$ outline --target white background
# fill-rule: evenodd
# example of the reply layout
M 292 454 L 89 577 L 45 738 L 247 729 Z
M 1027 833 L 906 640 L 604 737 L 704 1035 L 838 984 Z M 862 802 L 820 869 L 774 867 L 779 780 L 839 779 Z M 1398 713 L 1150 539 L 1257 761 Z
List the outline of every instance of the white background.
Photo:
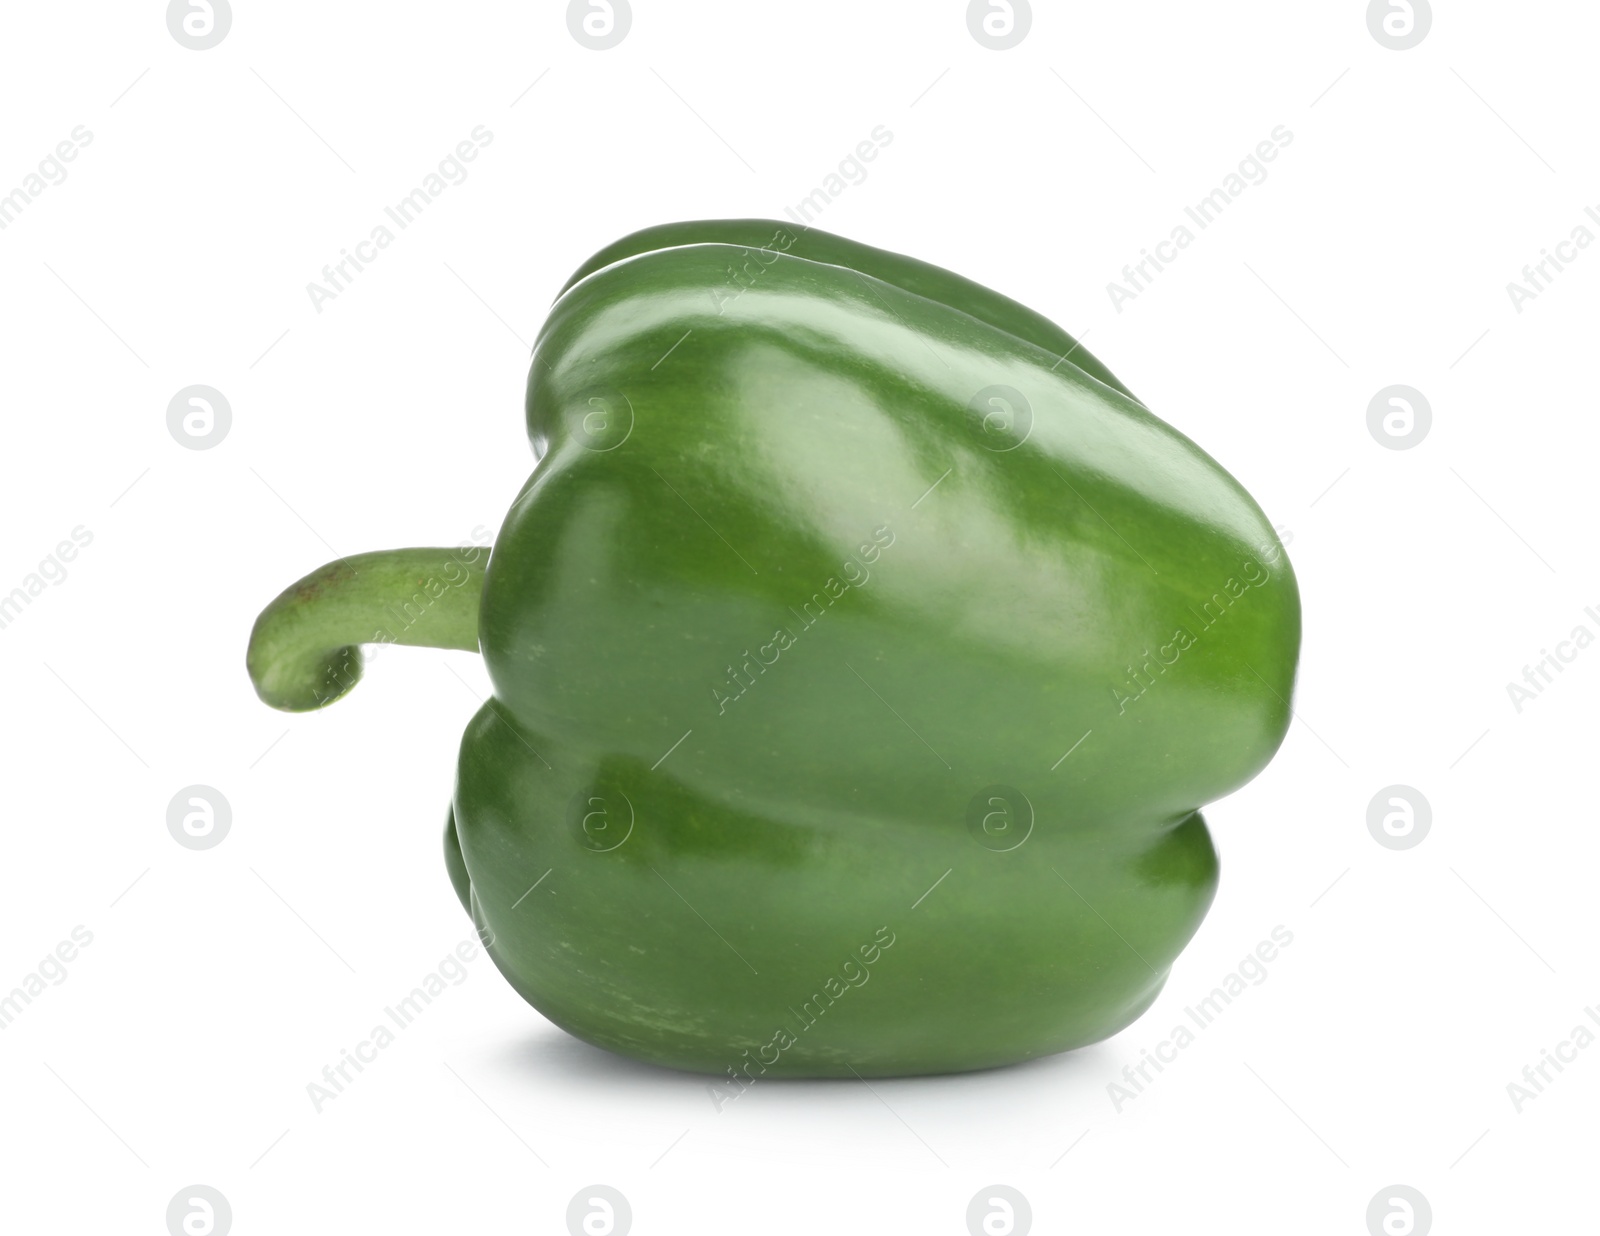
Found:
M 568 1200 L 595 1182 L 624 1192 L 638 1233 L 963 1232 L 973 1194 L 1001 1183 L 1027 1196 L 1038 1232 L 1366 1233 L 1372 1197 L 1399 1183 L 1427 1197 L 1438 1233 L 1568 1230 L 1591 1200 L 1600 1050 L 1586 1049 L 1518 1113 L 1506 1089 L 1599 1006 L 1593 886 L 1599 852 L 1590 766 L 1600 651 L 1586 651 L 1519 713 L 1505 685 L 1593 617 L 1595 248 L 1517 312 L 1506 285 L 1600 207 L 1592 65 L 1600 19 L 1592 5 L 1450 4 L 1411 51 L 1381 46 L 1360 3 L 1038 4 L 1029 36 L 1008 52 L 979 45 L 959 3 L 636 3 L 627 38 L 596 52 L 569 35 L 563 4 L 311 4 L 236 4 L 230 34 L 210 51 L 179 46 L 158 3 L 9 6 L 0 38 L 0 194 L 15 189 L 78 124 L 93 141 L 0 235 L 4 432 L 0 594 L 18 585 L 80 524 L 93 541 L 0 635 L 8 823 L 0 899 L 0 993 L 21 982 L 79 924 L 94 940 L 0 1036 L 7 1228 L 160 1233 L 173 1194 L 198 1182 L 227 1196 L 237 1233 L 383 1231 L 565 1232 Z M 1268 771 L 1207 813 L 1224 865 L 1218 901 L 1152 1011 L 1110 1042 L 987 1075 L 872 1083 L 763 1083 L 719 1113 L 702 1079 L 619 1060 L 567 1037 L 525 1006 L 483 958 L 339 1098 L 316 1114 L 305 1088 L 471 931 L 443 872 L 439 838 L 460 732 L 488 681 L 472 654 L 391 651 L 337 708 L 293 718 L 258 703 L 242 667 L 251 620 L 280 587 L 334 555 L 492 533 L 531 465 L 520 410 L 529 344 L 559 284 L 592 251 L 639 226 L 688 217 L 782 216 L 881 124 L 894 140 L 817 225 L 942 264 L 1014 296 L 1079 334 L 1154 410 L 1207 448 L 1290 530 L 1306 618 L 1297 725 Z M 494 135 L 469 172 L 320 314 L 305 288 L 480 124 Z M 1120 1112 L 1106 1089 L 1279 924 L 1294 935 L 1268 973 Z M 1293 143 L 1145 292 L 1116 311 L 1105 288 L 1281 124 Z M 199 782 L 227 797 L 233 827 L 214 850 L 180 848 L 165 825 L 173 794 Z M 233 426 L 213 449 L 185 450 L 167 430 L 168 400 L 195 382 L 225 393 Z M 1397 382 L 1426 395 L 1433 427 L 1414 449 L 1389 450 L 1368 433 L 1368 401 Z M 1368 832 L 1368 802 L 1399 783 L 1432 804 L 1429 835 L 1397 852 Z

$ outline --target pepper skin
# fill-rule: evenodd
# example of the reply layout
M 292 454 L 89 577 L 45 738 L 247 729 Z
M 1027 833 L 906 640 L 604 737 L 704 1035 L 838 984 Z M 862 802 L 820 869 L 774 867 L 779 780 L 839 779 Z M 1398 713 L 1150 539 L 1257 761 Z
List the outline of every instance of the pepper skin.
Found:
M 937 1074 L 1000 1065 L 1090 1044 L 1125 1028 L 1151 1004 L 1214 897 L 1219 865 L 1199 807 L 1250 781 L 1278 748 L 1287 726 L 1301 626 L 1295 577 L 1270 524 L 1246 491 L 1193 443 L 1154 417 L 1069 335 L 1024 307 L 938 268 L 818 232 L 757 220 L 673 224 L 632 235 L 586 262 L 557 300 L 535 346 L 526 407 L 537 466 L 508 513 L 487 565 L 444 550 L 410 550 L 334 564 L 285 592 L 257 621 L 249 665 L 264 699 L 282 708 L 316 707 L 348 689 L 381 616 L 419 588 L 400 642 L 464 646 L 474 625 L 495 694 L 466 728 L 445 846 L 451 879 L 505 977 L 540 1013 L 580 1038 L 632 1057 L 722 1076 L 729 1096 L 757 1077 Z

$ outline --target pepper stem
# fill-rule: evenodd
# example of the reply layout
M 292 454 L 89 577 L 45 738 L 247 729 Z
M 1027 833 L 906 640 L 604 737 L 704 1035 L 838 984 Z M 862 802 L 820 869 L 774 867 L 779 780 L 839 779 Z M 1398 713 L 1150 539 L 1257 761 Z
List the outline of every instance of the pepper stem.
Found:
M 351 690 L 363 672 L 360 644 L 398 644 L 478 651 L 478 612 L 488 554 L 481 546 L 456 548 L 412 548 L 355 555 L 325 565 L 287 588 L 262 611 L 252 630 L 246 657 L 249 674 L 261 700 L 285 711 L 307 711 L 325 706 Z

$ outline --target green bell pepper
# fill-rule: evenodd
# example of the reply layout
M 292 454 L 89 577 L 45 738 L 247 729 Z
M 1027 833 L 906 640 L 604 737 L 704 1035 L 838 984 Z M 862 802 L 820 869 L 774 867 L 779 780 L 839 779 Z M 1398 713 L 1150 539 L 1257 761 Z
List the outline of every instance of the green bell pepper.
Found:
M 463 736 L 445 854 L 454 886 L 508 982 L 546 1017 L 580 1038 L 628 1056 L 725 1077 L 727 1094 L 762 1076 L 899 1075 L 981 1069 L 1075 1048 L 1117 1033 L 1149 1007 L 1213 899 L 1219 864 L 1198 807 L 1242 786 L 1267 764 L 1287 730 L 1300 633 L 1298 587 L 1272 526 L 1240 485 L 1187 438 L 1157 419 L 1067 333 L 1021 305 L 939 268 L 819 232 L 759 220 L 671 224 L 626 237 L 582 266 L 557 299 L 535 345 L 526 408 L 536 463 L 485 561 L 481 550 L 413 549 L 343 559 L 293 585 L 262 612 L 247 663 L 261 698 L 280 709 L 314 709 L 345 693 L 360 674 L 360 643 L 393 642 L 482 650 L 494 691 Z

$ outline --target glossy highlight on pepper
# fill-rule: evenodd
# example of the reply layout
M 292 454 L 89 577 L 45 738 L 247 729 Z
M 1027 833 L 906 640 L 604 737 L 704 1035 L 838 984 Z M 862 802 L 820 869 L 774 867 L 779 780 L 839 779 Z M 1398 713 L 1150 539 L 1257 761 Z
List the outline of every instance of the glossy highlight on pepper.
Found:
M 1148 410 L 1073 338 L 1028 308 L 942 269 L 816 231 L 749 219 L 672 224 L 627 236 L 581 266 L 556 301 L 535 345 L 526 408 L 536 464 L 484 561 L 449 550 L 403 550 L 335 562 L 285 591 L 257 620 L 248 662 L 259 693 L 277 708 L 318 708 L 354 684 L 364 641 L 480 648 L 495 694 L 466 727 L 445 841 L 449 876 L 505 978 L 542 1014 L 580 1038 L 628 1056 L 720 1076 L 728 1096 L 762 1077 L 933 1074 L 1002 1065 L 1099 1041 L 1147 1009 L 1212 901 L 1219 867 L 1200 809 L 1261 771 L 1286 733 L 1300 634 L 1298 587 L 1281 543 L 1255 502 L 1214 460 Z M 409 601 L 403 632 L 387 631 L 380 616 Z

